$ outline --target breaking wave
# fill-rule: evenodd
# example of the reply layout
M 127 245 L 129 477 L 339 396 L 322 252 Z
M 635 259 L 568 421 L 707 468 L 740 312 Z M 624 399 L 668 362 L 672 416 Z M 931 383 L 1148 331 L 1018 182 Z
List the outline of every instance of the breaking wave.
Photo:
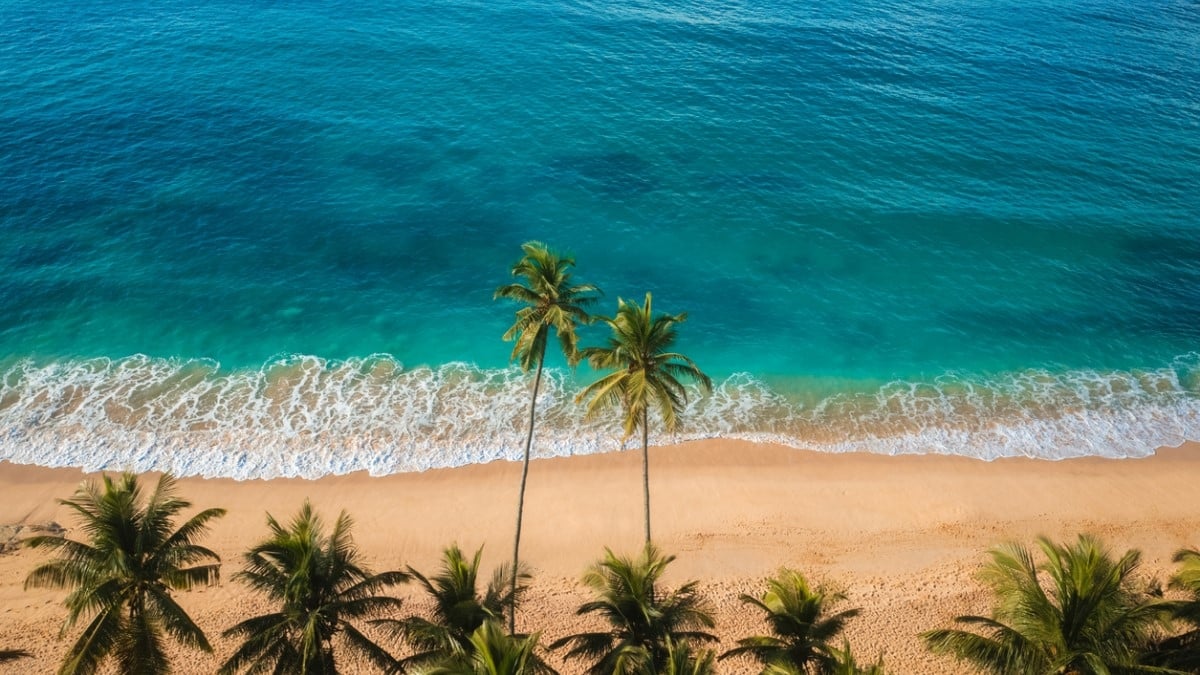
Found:
M 4 367 L 0 389 L 0 459 L 47 466 L 170 471 L 178 475 L 220 476 L 245 479 L 287 476 L 313 477 L 363 470 L 378 475 L 519 458 L 523 446 L 530 377 L 516 369 L 483 369 L 464 363 L 408 368 L 388 354 L 336 361 L 312 356 L 280 356 L 256 370 L 224 370 L 216 361 L 138 357 L 36 363 L 33 359 L 14 360 Z M 949 374 L 927 381 L 848 386 L 830 395 L 783 393 L 749 374 L 736 374 L 717 384 L 711 396 L 691 396 L 681 434 L 651 436 L 654 444 L 718 437 L 766 441 L 829 452 L 920 453 L 956 454 L 988 460 L 1012 455 L 1054 459 L 1082 456 L 1133 457 L 1151 454 L 1154 448 L 1200 438 L 1200 354 L 1188 354 L 1160 368 L 1135 371 L 1025 371 L 986 376 Z M 620 428 L 610 419 L 586 421 L 573 396 L 579 387 L 568 372 L 548 371 L 540 393 L 535 457 L 607 452 L 621 448 Z

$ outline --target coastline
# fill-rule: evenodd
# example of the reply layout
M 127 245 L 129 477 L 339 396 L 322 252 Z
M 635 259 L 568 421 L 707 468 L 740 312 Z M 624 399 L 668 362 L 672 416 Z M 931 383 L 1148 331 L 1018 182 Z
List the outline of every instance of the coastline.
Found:
M 1142 549 L 1144 574 L 1166 580 L 1173 551 L 1200 543 L 1200 501 L 1194 499 L 1194 483 L 1200 475 L 1200 444 L 1189 443 L 1140 459 L 1079 458 L 1055 461 L 1007 457 L 986 462 L 964 457 L 929 455 L 824 454 L 730 440 L 708 440 L 651 449 L 652 525 L 660 548 L 679 557 L 668 572 L 671 583 L 697 578 L 715 608 L 722 647 L 762 629 L 755 616 L 742 610 L 737 594 L 759 592 L 761 578 L 782 566 L 795 567 L 816 582 L 839 586 L 850 598 L 843 606 L 863 608 L 846 633 L 857 655 L 869 660 L 882 653 L 890 672 L 962 673 L 956 663 L 926 654 L 915 633 L 948 624 L 956 614 L 989 612 L 989 602 L 972 577 L 989 547 L 1006 540 L 1029 542 L 1040 533 L 1062 541 L 1084 531 L 1100 536 L 1112 550 Z M 183 478 L 178 493 L 199 508 L 222 506 L 230 513 L 214 524 L 205 542 L 224 562 L 221 586 L 178 595 L 215 644 L 215 656 L 179 658 L 179 672 L 211 673 L 230 647 L 219 632 L 263 605 L 229 577 L 239 568 L 239 554 L 265 533 L 265 512 L 288 519 L 307 496 L 328 521 L 344 508 L 355 518 L 354 540 L 377 571 L 411 565 L 423 571 L 433 569 L 443 546 L 457 542 L 467 551 L 484 544 L 484 566 L 489 570 L 509 556 L 519 463 L 495 463 L 373 478 L 362 472 L 316 479 L 248 480 Z M 581 626 L 573 611 L 585 598 L 577 579 L 607 545 L 618 552 L 635 552 L 641 541 L 640 453 L 628 452 L 533 460 L 530 473 L 522 554 L 536 572 L 520 622 L 549 641 Z M 28 648 L 37 659 L 8 666 L 10 673 L 51 668 L 69 642 L 55 639 L 64 616 L 60 592 L 22 590 L 23 578 L 43 556 L 22 550 L 0 555 L 0 631 L 11 648 Z M 70 530 L 76 523 L 54 500 L 68 497 L 86 474 L 74 469 L 53 469 L 0 462 L 0 525 L 58 522 Z
M 312 479 L 364 470 L 375 477 L 522 458 L 530 379 L 518 367 L 486 368 L 463 362 L 407 368 L 395 356 L 376 354 L 342 361 L 298 354 L 249 369 L 223 369 L 215 360 L 133 357 L 37 362 L 21 357 L 0 368 L 0 460 L 83 468 L 121 467 L 137 471 L 169 471 L 178 476 L 228 477 L 242 480 L 293 477 Z M 721 438 L 831 453 L 948 454 L 991 460 L 1002 458 L 1143 457 L 1157 448 L 1200 437 L 1200 355 L 1189 353 L 1150 370 L 1023 370 L 982 375 L 948 372 L 909 381 L 765 379 L 743 372 L 718 379 L 711 394 L 689 396 L 686 430 L 675 435 L 651 433 L 652 446 Z M 536 457 L 561 457 L 612 452 L 620 446 L 620 431 L 610 418 L 588 419 L 575 399 L 583 382 L 564 370 L 549 368 L 539 394 Z

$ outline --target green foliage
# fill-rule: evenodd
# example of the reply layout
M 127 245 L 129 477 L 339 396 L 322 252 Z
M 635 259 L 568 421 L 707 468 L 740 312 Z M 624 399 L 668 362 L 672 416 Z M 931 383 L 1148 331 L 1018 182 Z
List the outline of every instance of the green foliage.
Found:
M 495 621 L 485 621 L 472 634 L 470 640 L 471 648 L 469 653 L 450 658 L 435 666 L 417 671 L 420 675 L 523 675 L 554 674 L 553 669 L 549 668 L 536 654 L 539 636 L 513 637 L 506 635 Z
M 715 672 L 716 653 L 709 649 L 695 649 L 687 642 L 676 642 L 668 638 L 667 645 L 668 656 L 666 662 L 661 669 L 654 669 L 648 660 L 639 674 L 643 675 L 713 675 Z
M 634 675 L 664 672 L 671 660 L 672 648 L 717 640 L 715 636 L 699 629 L 714 627 L 714 622 L 694 583 L 688 582 L 673 592 L 660 589 L 661 576 L 674 557 L 661 555 L 653 545 L 647 544 L 639 558 L 618 557 L 606 549 L 605 558 L 588 571 L 582 581 L 596 594 L 596 599 L 581 606 L 577 613 L 581 615 L 594 614 L 609 623 L 608 630 L 582 633 L 565 637 L 551 645 L 551 650 L 570 645 L 567 658 L 594 662 L 586 672 L 595 675 Z
M 585 308 L 594 302 L 598 289 L 590 284 L 573 284 L 570 270 L 575 264 L 574 258 L 557 254 L 540 242 L 531 241 L 522 245 L 524 256 L 512 267 L 511 274 L 520 281 L 497 288 L 493 299 L 507 299 L 526 305 L 516 311 L 516 321 L 503 336 L 504 341 L 515 341 L 511 358 L 518 361 L 523 369 L 529 370 L 544 357 L 549 331 L 554 329 L 564 354 L 572 365 L 578 362 L 579 354 L 576 326 L 592 322 Z
M 601 319 L 610 327 L 611 333 L 606 346 L 585 348 L 583 355 L 592 367 L 599 370 L 614 370 L 588 386 L 578 394 L 576 401 L 587 400 L 586 417 L 590 419 L 604 411 L 618 409 L 622 410 L 625 441 L 637 428 L 642 431 L 645 542 L 651 542 L 648 445 L 649 414 L 652 408 L 658 412 L 667 431 L 676 431 L 687 400 L 687 392 L 679 378 L 696 380 L 705 391 L 711 391 L 711 380 L 685 355 L 670 351 L 677 339 L 676 325 L 686 320 L 686 313 L 653 315 L 651 294 L 647 292 L 643 306 L 619 298 L 616 317 Z
M 1192 549 L 1182 549 L 1175 554 L 1174 561 L 1180 565 L 1178 572 L 1171 580 L 1171 587 L 1187 594 L 1184 599 L 1164 603 L 1173 619 L 1183 623 L 1186 628 L 1183 633 L 1169 637 L 1155 646 L 1153 660 L 1156 664 L 1192 673 L 1200 672 L 1200 551 Z
M 174 496 L 175 482 L 170 475 L 161 476 L 153 493 L 144 499 L 137 477 L 127 472 L 117 480 L 105 475 L 100 482 L 83 483 L 72 499 L 59 501 L 78 515 L 87 542 L 43 535 L 26 540 L 27 546 L 52 551 L 58 558 L 37 567 L 27 578 L 24 586 L 70 589 L 65 601 L 68 612 L 64 634 L 81 618 L 90 617 L 89 623 L 67 654 L 58 673 L 82 674 L 95 673 L 110 656 L 121 673 L 166 673 L 171 669 L 164 641 L 169 637 L 191 648 L 212 651 L 204 633 L 170 595 L 172 590 L 187 590 L 196 585 L 216 583 L 219 572 L 219 556 L 194 542 L 206 532 L 209 522 L 225 513 L 221 508 L 201 511 L 176 529 L 173 520 L 192 504 Z
M 834 664 L 828 675 L 886 675 L 881 657 L 875 663 L 865 666 L 860 666 L 853 655 L 848 641 L 843 641 L 843 647 L 839 650 L 835 649 L 830 651 L 834 656 Z M 767 671 L 767 675 L 774 675 L 771 671 Z
M 402 638 L 416 653 L 402 661 L 403 666 L 428 666 L 452 659 L 471 656 L 474 652 L 473 634 L 488 622 L 503 624 L 508 612 L 513 610 L 526 586 L 519 584 L 515 596 L 511 591 L 510 581 L 512 576 L 507 565 L 498 567 L 481 595 L 477 584 L 483 548 L 478 549 L 470 560 L 466 559 L 456 544 L 444 550 L 442 568 L 436 576 L 428 577 L 409 566 L 408 572 L 420 585 L 432 603 L 429 618 L 414 615 L 401 619 L 383 619 L 376 622 L 394 636 Z M 530 574 L 521 571 L 515 576 L 526 581 Z
M 993 549 L 991 562 L 982 569 L 981 579 L 992 588 L 997 601 L 991 617 L 959 616 L 956 621 L 979 632 L 946 629 L 926 632 L 922 636 L 933 652 L 952 655 L 992 674 L 1022 675 L 1062 673 L 1085 674 L 1170 672 L 1142 664 L 1141 660 L 1156 628 L 1162 625 L 1164 607 L 1134 587 L 1133 576 L 1141 555 L 1132 549 L 1117 560 L 1094 538 L 1082 534 L 1073 545 L 1058 545 L 1042 537 L 1037 542 L 1046 561 L 1036 565 L 1032 553 L 1021 545 L 1009 544 Z
M 592 367 L 601 370 L 615 370 L 590 385 L 579 394 L 578 400 L 587 400 L 587 417 L 592 418 L 605 410 L 620 409 L 624 412 L 623 426 L 626 437 L 645 427 L 651 408 L 659 413 L 667 431 L 675 431 L 687 400 L 687 393 L 679 378 L 696 380 L 705 390 L 711 390 L 711 380 L 685 355 L 670 351 L 677 339 L 676 326 L 686 320 L 687 315 L 652 314 L 652 295 L 647 292 L 643 306 L 619 298 L 616 317 L 599 319 L 610 327 L 611 334 L 605 346 L 585 348 L 583 355 Z
M 524 501 L 536 415 L 536 406 L 544 360 L 548 331 L 554 330 L 569 364 L 576 365 L 579 359 L 577 325 L 590 323 L 591 319 L 584 307 L 594 302 L 598 289 L 590 284 L 572 284 L 570 269 L 574 266 L 574 258 L 555 253 L 539 242 L 531 241 L 522 246 L 524 256 L 512 268 L 511 275 L 522 280 L 499 288 L 494 292 L 494 299 L 509 299 L 526 305 L 516 312 L 516 321 L 502 337 L 507 341 L 516 341 L 511 358 L 519 361 L 526 372 L 536 363 L 536 371 L 533 383 L 519 492 L 511 570 L 520 568 L 520 544 L 522 529 Z M 509 632 L 515 633 L 516 610 L 509 615 Z M 510 593 L 515 596 L 517 592 L 517 577 L 510 578 Z
M 342 511 L 328 537 L 324 532 L 324 525 L 307 500 L 291 523 L 285 527 L 268 514 L 267 521 L 271 535 L 244 555 L 245 569 L 234 576 L 279 606 L 276 612 L 250 618 L 225 631 L 224 636 L 242 638 L 242 643 L 218 672 L 330 674 L 336 673 L 335 644 L 387 671 L 396 667 L 396 660 L 354 625 L 355 621 L 368 620 L 400 608 L 400 600 L 382 594 L 388 589 L 408 580 L 402 572 L 374 574 L 362 565 L 350 534 L 352 520 Z
M 829 643 L 841 633 L 847 620 L 860 613 L 856 608 L 830 615 L 828 611 L 830 605 L 845 599 L 842 594 L 812 588 L 801 573 L 783 568 L 775 578 L 767 579 L 767 591 L 759 598 L 742 594 L 741 601 L 763 611 L 772 635 L 747 637 L 738 641 L 738 646 L 722 654 L 721 659 L 743 656 L 751 657 L 764 667 L 763 673 L 829 674 L 855 667 L 848 646 L 843 653 Z

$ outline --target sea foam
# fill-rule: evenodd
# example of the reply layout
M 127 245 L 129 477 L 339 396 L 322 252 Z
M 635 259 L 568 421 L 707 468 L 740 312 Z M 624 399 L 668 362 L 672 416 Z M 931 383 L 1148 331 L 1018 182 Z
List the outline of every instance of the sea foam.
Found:
M 310 478 L 362 470 L 377 475 L 521 458 L 531 378 L 517 369 L 483 369 L 464 363 L 408 368 L 388 354 L 336 361 L 310 356 L 279 356 L 258 369 L 225 370 L 214 361 L 134 357 L 37 363 L 25 358 L 6 367 L 0 389 L 0 460 L 49 466 L 170 471 L 178 475 L 222 476 L 243 479 L 295 476 Z M 652 444 L 718 437 L 766 441 L 829 452 L 928 453 L 961 455 L 987 460 L 1011 456 L 1057 459 L 1082 456 L 1135 457 L 1200 436 L 1200 356 L 1189 354 L 1162 368 L 1139 371 L 1026 371 L 987 376 L 949 374 L 923 382 L 900 381 L 827 395 L 808 402 L 783 394 L 748 374 L 735 374 L 716 384 L 711 395 L 692 390 L 680 433 L 651 433 Z M 580 385 L 569 372 L 548 370 L 539 395 L 535 457 L 598 453 L 628 447 L 613 416 L 587 420 L 574 399 Z

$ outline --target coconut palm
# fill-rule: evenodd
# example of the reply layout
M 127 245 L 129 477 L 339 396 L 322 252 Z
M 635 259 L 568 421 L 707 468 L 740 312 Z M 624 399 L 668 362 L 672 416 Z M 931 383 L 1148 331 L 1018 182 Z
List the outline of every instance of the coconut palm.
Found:
M 397 667 L 395 659 L 353 624 L 400 608 L 399 599 L 382 594 L 389 588 L 407 581 L 406 574 L 396 571 L 374 574 L 362 564 L 351 537 L 352 519 L 342 511 L 329 534 L 309 502 L 305 501 L 296 517 L 286 527 L 268 514 L 267 523 L 271 534 L 244 555 L 245 569 L 234 576 L 257 592 L 265 594 L 279 610 L 250 618 L 223 632 L 225 637 L 241 638 L 242 643 L 218 671 L 223 674 L 276 672 L 329 675 L 337 672 L 337 650 L 343 650 L 386 670 Z
M 651 542 L 648 466 L 648 433 L 651 408 L 657 411 L 667 432 L 675 431 L 687 400 L 687 392 L 679 378 L 696 380 L 706 391 L 711 391 L 711 380 L 685 355 L 669 351 L 677 340 L 676 325 L 686 320 L 686 313 L 653 315 L 651 294 L 647 292 L 643 306 L 619 298 L 616 317 L 602 319 L 612 330 L 606 346 L 586 348 L 582 353 L 594 369 L 615 371 L 603 376 L 580 392 L 577 401 L 587 400 L 587 418 L 593 418 L 601 412 L 619 407 L 623 412 L 624 441 L 640 428 L 642 437 L 644 502 L 645 508 L 645 540 Z
M 1011 543 L 993 549 L 990 563 L 983 568 L 980 578 L 993 590 L 997 601 L 991 617 L 963 616 L 955 620 L 980 632 L 946 629 L 926 632 L 922 636 L 933 652 L 952 655 L 988 672 L 1005 675 L 1138 673 L 1171 672 L 1139 663 L 1155 629 L 1162 624 L 1163 606 L 1134 588 L 1133 575 L 1138 566 L 1141 553 L 1132 549 L 1116 560 L 1096 539 L 1082 534 L 1074 544 L 1060 546 L 1043 537 L 1037 543 L 1046 560 L 1038 565 L 1028 548 Z
M 513 552 L 512 570 L 520 568 L 519 556 L 524 502 L 536 415 L 536 406 L 549 332 L 554 330 L 568 363 L 573 366 L 579 361 L 577 326 L 592 321 L 584 307 L 594 302 L 598 288 L 589 284 L 573 284 L 570 271 L 575 263 L 573 257 L 556 254 L 540 242 L 532 241 L 522 245 L 524 256 L 512 267 L 511 275 L 522 280 L 496 289 L 493 298 L 513 300 L 526 305 L 516 312 L 516 321 L 502 337 L 507 341 L 515 341 L 511 358 L 518 361 L 524 371 L 536 366 L 532 389 L 518 500 Z M 509 633 L 515 633 L 515 611 L 509 616 Z M 510 593 L 515 596 L 517 581 L 515 577 L 510 582 Z
M 606 630 L 569 635 L 553 643 L 551 649 L 571 646 L 566 656 L 570 659 L 595 661 L 586 672 L 595 675 L 634 675 L 663 672 L 670 660 L 672 647 L 717 641 L 715 636 L 702 630 L 714 626 L 713 620 L 693 581 L 673 591 L 665 591 L 659 586 L 662 574 L 675 557 L 661 555 L 653 545 L 647 544 L 638 558 L 619 557 L 606 549 L 605 558 L 593 566 L 582 580 L 596 594 L 596 599 L 581 606 L 576 614 L 583 615 L 594 614 L 604 619 L 611 626 Z
M 1155 647 L 1154 663 L 1189 672 L 1200 672 L 1200 551 L 1193 549 L 1182 549 L 1175 554 L 1174 561 L 1180 564 L 1179 572 L 1171 579 L 1171 587 L 1186 594 L 1186 598 L 1165 603 L 1173 618 L 1183 623 L 1186 627 L 1186 631 L 1162 641 Z
M 416 652 L 401 662 L 403 666 L 431 666 L 458 657 L 470 657 L 474 650 L 472 635 L 485 623 L 492 622 L 503 625 L 506 617 L 515 607 L 519 596 L 526 588 L 518 584 L 516 596 L 512 593 L 510 583 L 514 576 L 520 580 L 528 580 L 531 576 L 524 571 L 512 576 L 506 564 L 497 568 L 481 596 L 478 581 L 482 549 L 478 549 L 471 559 L 467 560 L 456 544 L 444 550 L 442 568 L 436 576 L 428 577 L 410 566 L 407 573 L 421 586 L 431 603 L 431 614 L 429 618 L 414 615 L 401 619 L 381 619 L 375 623 L 395 637 L 401 638 Z
M 547 666 L 536 654 L 539 636 L 516 637 L 507 635 L 495 621 L 485 621 L 471 635 L 470 642 L 472 647 L 469 655 L 458 656 L 430 668 L 418 670 L 419 675 L 534 675 L 545 674 L 554 675 L 555 671 Z
M 197 513 L 176 529 L 173 520 L 192 504 L 175 496 L 175 480 L 169 475 L 161 476 L 153 492 L 145 498 L 135 475 L 127 472 L 117 479 L 104 475 L 100 482 L 84 482 L 72 499 L 59 501 L 79 516 L 87 542 L 52 536 L 36 536 L 25 541 L 29 546 L 54 552 L 58 558 L 37 567 L 27 578 L 24 586 L 71 589 L 65 600 L 68 616 L 63 631 L 69 630 L 84 615 L 92 618 L 61 664 L 59 673 L 94 673 L 109 656 L 115 660 L 117 669 L 124 673 L 166 673 L 171 669 L 164 640 L 169 637 L 191 648 L 212 651 L 203 632 L 173 598 L 171 592 L 218 581 L 219 558 L 214 552 L 195 543 L 206 531 L 210 521 L 224 514 L 224 509 L 208 509 Z
M 840 652 L 829 643 L 843 631 L 847 620 L 858 615 L 859 609 L 851 609 L 831 614 L 829 606 L 845 599 L 844 595 L 812 587 L 801 573 L 790 569 L 783 569 L 773 578 L 767 580 L 767 590 L 760 598 L 744 595 L 740 596 L 742 602 L 763 611 L 772 635 L 747 637 L 738 641 L 738 646 L 721 655 L 721 659 L 743 656 L 751 657 L 764 667 L 763 672 L 826 673 L 833 673 L 838 665 Z

